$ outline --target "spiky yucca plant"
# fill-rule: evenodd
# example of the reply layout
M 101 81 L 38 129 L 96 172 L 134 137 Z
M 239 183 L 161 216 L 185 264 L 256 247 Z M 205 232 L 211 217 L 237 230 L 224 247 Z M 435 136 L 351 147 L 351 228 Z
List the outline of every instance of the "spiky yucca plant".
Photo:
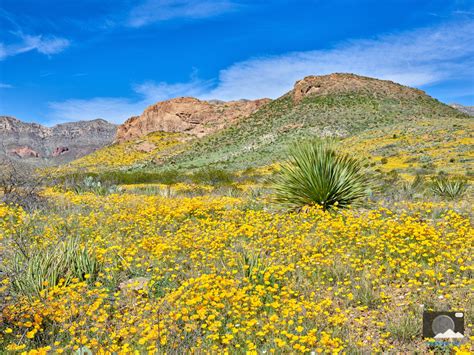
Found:
M 445 176 L 439 176 L 433 179 L 431 188 L 433 192 L 437 195 L 450 199 L 455 199 L 460 197 L 464 194 L 468 187 L 468 183 L 466 179 L 457 177 L 450 179 Z
M 43 250 L 33 250 L 30 255 L 25 255 L 19 252 L 14 255 L 12 268 L 8 271 L 14 290 L 22 295 L 30 297 L 39 295 L 43 289 L 57 285 L 62 278 L 64 285 L 68 284 L 74 278 L 81 280 L 85 279 L 87 274 L 92 279 L 99 273 L 100 265 L 95 257 L 86 247 L 82 247 L 77 239 L 73 238 L 51 246 Z
M 366 195 L 371 186 L 371 179 L 358 160 L 344 153 L 337 151 L 332 143 L 321 141 L 305 142 L 297 144 L 289 149 L 289 158 L 287 162 L 283 163 L 280 170 L 273 179 L 276 202 L 282 204 L 291 209 L 296 210 L 308 205 L 320 205 L 325 211 L 336 206 L 340 208 L 345 208 L 358 202 Z

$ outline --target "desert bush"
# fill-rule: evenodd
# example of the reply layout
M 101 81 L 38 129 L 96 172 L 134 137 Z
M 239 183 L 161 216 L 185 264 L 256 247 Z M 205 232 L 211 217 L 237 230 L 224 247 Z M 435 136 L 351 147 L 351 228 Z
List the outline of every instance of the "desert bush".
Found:
M 12 205 L 17 205 L 28 211 L 44 207 L 47 203 L 46 199 L 40 196 L 40 191 L 43 185 L 45 177 L 38 176 L 33 168 L 21 164 L 6 157 L 2 157 L 0 160 L 0 202 Z
M 364 279 L 356 285 L 359 286 L 354 289 L 354 297 L 353 301 L 358 305 L 366 306 L 370 309 L 374 309 L 378 305 L 380 304 L 381 300 L 379 295 L 377 291 L 369 280 Z
M 11 281 L 14 290 L 18 293 L 25 296 L 38 296 L 43 289 L 57 285 L 61 282 L 63 285 L 67 285 L 74 278 L 81 280 L 89 279 L 94 280 L 99 271 L 100 266 L 97 260 L 87 247 L 81 246 L 77 239 L 72 238 L 44 249 L 33 249 L 31 253 L 27 254 L 19 250 L 14 254 L 12 265 L 7 271 Z
M 82 172 L 64 175 L 59 177 L 56 182 L 70 186 L 81 182 L 88 177 L 92 177 L 96 180 L 109 184 L 134 184 L 155 183 L 172 184 L 184 181 L 184 174 L 181 174 L 178 170 L 172 169 L 168 169 L 160 171 L 142 171 L 138 170 L 134 171 L 109 171 L 97 173 L 87 172 Z
M 103 184 L 101 181 L 96 179 L 92 176 L 88 176 L 81 182 L 75 184 L 73 189 L 77 193 L 93 192 L 98 195 L 104 195 L 121 192 L 121 188 L 116 185 L 108 183 Z
M 192 182 L 199 184 L 207 184 L 215 186 L 218 185 L 228 185 L 232 183 L 234 179 L 234 175 L 232 173 L 222 169 L 210 167 L 205 167 L 207 168 L 202 168 L 191 174 L 190 178 Z
M 464 194 L 468 187 L 468 183 L 466 179 L 459 177 L 450 178 L 446 176 L 443 175 L 433 178 L 431 188 L 434 194 L 445 198 L 452 199 L 456 199 L 460 197 Z
M 418 174 L 417 174 L 412 182 L 402 182 L 400 192 L 401 197 L 410 199 L 416 197 L 422 197 L 426 189 L 426 183 L 425 179 L 422 175 Z
M 420 327 L 419 320 L 416 316 L 412 314 L 406 315 L 393 320 L 388 324 L 387 329 L 390 333 L 391 337 L 403 343 L 408 343 L 418 336 L 420 332 Z
M 305 142 L 294 146 L 290 149 L 288 161 L 281 165 L 281 169 L 272 179 L 275 192 L 275 201 L 292 209 L 299 209 L 307 205 L 320 205 L 325 211 L 334 207 L 344 208 L 360 201 L 366 195 L 372 184 L 371 179 L 358 160 L 338 151 L 329 143 L 321 141 Z
M 237 197 L 235 198 L 240 197 L 243 195 L 243 191 L 239 188 L 235 186 L 231 185 L 229 186 L 224 186 L 218 187 L 213 191 L 213 195 L 222 196 Z

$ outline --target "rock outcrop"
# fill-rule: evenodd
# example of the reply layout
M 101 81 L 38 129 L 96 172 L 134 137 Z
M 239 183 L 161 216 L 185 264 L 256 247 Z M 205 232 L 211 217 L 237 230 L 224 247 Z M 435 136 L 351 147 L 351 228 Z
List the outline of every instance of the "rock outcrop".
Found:
M 67 147 L 62 146 L 60 147 L 56 147 L 53 152 L 52 155 L 54 157 L 56 157 L 60 155 L 69 151 L 69 148 Z
M 354 74 L 334 73 L 334 74 L 319 76 L 308 76 L 303 79 L 296 82 L 292 91 L 293 100 L 296 104 L 306 97 L 313 96 L 335 95 L 353 93 L 365 93 L 382 97 L 401 98 L 414 98 L 427 95 L 422 90 L 416 89 L 401 85 L 391 81 L 359 76 Z
M 10 150 L 9 149 L 9 154 L 11 155 L 15 155 L 21 158 L 31 157 L 36 158 L 40 157 L 39 156 L 39 153 L 38 153 L 29 147 L 27 146 L 20 146 L 22 147 L 17 147 Z
M 6 154 L 14 158 L 23 160 L 29 163 L 41 165 L 64 163 L 83 156 L 92 152 L 112 142 L 115 136 L 117 126 L 101 119 L 89 121 L 83 121 L 60 124 L 52 127 L 41 126 L 40 124 L 23 122 L 15 118 L 7 116 L 0 116 L 0 140 L 2 144 L 0 147 L 0 154 Z
M 120 142 L 135 139 L 155 131 L 176 132 L 182 132 L 191 134 L 200 137 L 217 131 L 224 128 L 249 115 L 271 100 L 267 99 L 253 100 L 244 100 L 225 102 L 216 100 L 208 101 L 202 101 L 195 98 L 187 97 L 181 97 L 157 103 L 149 107 L 139 116 L 132 117 L 118 128 L 115 141 Z

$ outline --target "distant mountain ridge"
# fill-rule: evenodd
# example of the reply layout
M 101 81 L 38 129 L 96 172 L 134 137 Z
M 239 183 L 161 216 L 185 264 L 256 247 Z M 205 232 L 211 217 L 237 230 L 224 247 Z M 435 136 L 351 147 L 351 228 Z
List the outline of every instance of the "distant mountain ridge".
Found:
M 52 127 L 48 127 L 35 123 L 27 123 L 13 117 L 5 116 L 0 116 L 0 139 L 2 144 L 0 154 L 5 154 L 13 158 L 37 165 L 42 165 L 59 164 L 71 161 L 88 154 L 111 143 L 115 136 L 117 125 L 108 122 L 102 119 L 97 119 L 89 121 L 69 122 L 56 125 Z
M 474 106 L 466 106 L 459 104 L 457 104 L 453 103 L 455 104 L 450 104 L 450 106 L 458 110 L 471 116 L 474 116 Z

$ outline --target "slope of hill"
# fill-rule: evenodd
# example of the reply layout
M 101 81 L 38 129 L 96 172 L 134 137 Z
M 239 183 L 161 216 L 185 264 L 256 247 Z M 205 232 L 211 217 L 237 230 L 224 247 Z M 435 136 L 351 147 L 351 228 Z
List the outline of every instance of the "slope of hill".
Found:
M 23 161 L 21 162 L 37 165 L 43 165 L 58 164 L 68 162 L 88 154 L 112 142 L 115 135 L 117 126 L 101 119 L 89 121 L 82 121 L 59 124 L 50 128 L 34 123 L 26 123 L 12 117 L 4 116 L 0 116 L 0 139 L 2 143 L 2 151 L 0 154 L 6 154 L 11 157 Z
M 450 174 L 473 177 L 474 169 L 474 124 L 473 120 L 458 118 L 451 118 L 447 120 L 438 120 L 422 119 L 417 121 L 415 125 L 410 125 L 405 123 L 395 124 L 391 126 L 362 132 L 342 141 L 343 148 L 354 155 L 366 158 L 375 169 L 384 172 L 396 172 L 405 177 L 416 174 L 430 175 L 442 172 Z
M 182 133 L 154 132 L 140 138 L 119 143 L 114 143 L 85 156 L 60 167 L 55 169 L 55 171 L 62 172 L 82 171 L 93 172 L 112 170 L 123 168 L 131 169 L 135 168 L 139 168 L 151 163 L 158 164 L 167 156 L 177 154 L 184 145 L 190 138 L 190 136 Z
M 447 124 L 454 119 L 461 119 L 459 125 L 470 124 L 471 120 L 464 114 L 426 95 L 423 91 L 403 86 L 392 82 L 348 74 L 330 74 L 332 75 L 308 77 L 296 83 L 293 90 L 264 106 L 249 117 L 226 129 L 193 142 L 187 150 L 171 159 L 178 166 L 189 168 L 211 164 L 240 169 L 245 167 L 269 164 L 283 157 L 286 145 L 295 140 L 317 136 L 348 137 L 367 131 L 396 125 L 400 126 L 414 127 L 422 121 L 429 125 L 435 126 L 439 123 Z

